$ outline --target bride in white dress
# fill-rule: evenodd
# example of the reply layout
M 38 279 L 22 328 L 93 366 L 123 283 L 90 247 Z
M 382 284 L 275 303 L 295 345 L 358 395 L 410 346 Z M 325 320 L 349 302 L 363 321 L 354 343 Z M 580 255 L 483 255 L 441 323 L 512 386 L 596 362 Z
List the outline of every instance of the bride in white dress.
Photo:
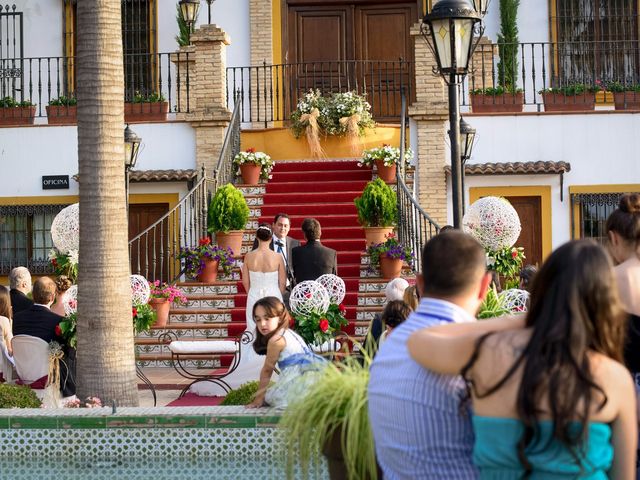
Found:
M 253 308 L 256 301 L 262 298 L 270 296 L 278 298 L 282 301 L 282 294 L 286 287 L 286 274 L 284 260 L 282 255 L 271 250 L 269 246 L 273 235 L 270 226 L 266 224 L 260 224 L 256 232 L 258 245 L 256 249 L 245 254 L 244 262 L 241 268 L 243 286 L 248 294 L 246 308 L 246 329 L 255 339 L 255 329 L 256 325 L 253 316 Z M 234 389 L 249 381 L 259 380 L 260 371 L 264 363 L 264 357 L 256 354 L 252 342 L 245 344 L 241 344 L 241 361 L 237 368 L 223 379 Z M 202 396 L 225 395 L 220 387 L 210 382 L 198 382 L 191 387 L 190 391 Z

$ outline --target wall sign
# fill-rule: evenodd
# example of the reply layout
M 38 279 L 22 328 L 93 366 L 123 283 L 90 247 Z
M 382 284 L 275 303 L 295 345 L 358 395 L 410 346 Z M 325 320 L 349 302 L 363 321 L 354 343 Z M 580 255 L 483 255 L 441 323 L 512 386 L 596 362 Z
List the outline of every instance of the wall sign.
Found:
M 55 176 L 42 176 L 42 186 L 43 190 L 56 189 L 69 189 L 69 175 L 57 175 Z

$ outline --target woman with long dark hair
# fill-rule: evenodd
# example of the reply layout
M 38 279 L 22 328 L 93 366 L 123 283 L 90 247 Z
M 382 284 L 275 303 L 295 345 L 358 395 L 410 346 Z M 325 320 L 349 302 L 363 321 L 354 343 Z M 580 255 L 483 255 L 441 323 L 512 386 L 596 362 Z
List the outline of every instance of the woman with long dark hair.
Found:
M 11 341 L 13 337 L 12 332 L 12 309 L 9 291 L 5 287 L 0 287 L 0 344 L 1 354 L 3 353 L 11 357 L 13 352 L 12 351 Z
M 637 434 L 634 387 L 629 373 L 621 362 L 626 319 L 620 307 L 612 264 L 603 249 L 594 242 L 583 240 L 565 244 L 552 253 L 535 278 L 531 292 L 531 303 L 523 328 L 508 329 L 514 320 L 497 319 L 479 323 L 445 325 L 417 332 L 409 339 L 409 348 L 413 358 L 425 367 L 440 373 L 452 375 L 461 374 L 467 382 L 474 412 L 472 419 L 476 435 L 473 456 L 482 478 L 603 478 L 635 479 L 635 457 Z

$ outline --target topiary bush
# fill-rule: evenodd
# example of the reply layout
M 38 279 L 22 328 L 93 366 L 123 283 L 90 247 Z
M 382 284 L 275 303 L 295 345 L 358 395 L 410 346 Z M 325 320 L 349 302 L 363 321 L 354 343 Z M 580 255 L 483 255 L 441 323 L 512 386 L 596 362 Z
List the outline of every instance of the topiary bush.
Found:
M 0 384 L 0 408 L 38 408 L 41 406 L 41 402 L 37 397 L 33 390 L 26 386 Z
M 388 227 L 396 225 L 398 216 L 396 194 L 382 179 L 378 178 L 367 184 L 360 197 L 354 200 L 358 214 L 358 220 L 361 225 L 365 227 Z
M 252 381 L 241 385 L 241 386 L 236 389 L 230 391 L 221 403 L 221 405 L 227 406 L 234 405 L 248 405 L 254 398 L 258 389 L 259 383 L 258 381 Z
M 227 233 L 233 230 L 244 230 L 246 224 L 249 217 L 249 209 L 242 193 L 231 184 L 226 184 L 217 191 L 210 204 L 208 214 L 208 230 L 210 233 L 219 232 Z

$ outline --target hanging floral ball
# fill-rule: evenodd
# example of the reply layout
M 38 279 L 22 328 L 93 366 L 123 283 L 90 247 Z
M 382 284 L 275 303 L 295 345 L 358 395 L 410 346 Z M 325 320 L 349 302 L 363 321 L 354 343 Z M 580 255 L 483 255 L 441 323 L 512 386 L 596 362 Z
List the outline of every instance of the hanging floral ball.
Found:
M 496 251 L 513 246 L 519 237 L 521 230 L 521 226 L 518 214 L 512 205 L 505 199 L 501 197 L 484 197 L 471 204 L 463 219 L 463 230 L 475 237 L 487 250 Z
M 62 302 L 66 317 L 67 316 L 77 312 L 77 295 L 78 289 L 77 285 L 73 285 L 68 289 L 67 289 L 63 296 Z
M 148 303 L 150 296 L 151 292 L 149 283 L 144 277 L 140 275 L 135 274 L 130 276 L 131 287 L 132 303 L 133 306 L 140 305 L 144 305 Z
M 331 274 L 325 274 L 320 276 L 316 281 L 322 285 L 327 291 L 329 293 L 330 303 L 336 304 L 340 304 L 344 299 L 346 291 L 345 282 L 339 277 L 335 275 Z
M 51 228 L 51 233 L 53 244 L 60 253 L 67 254 L 71 251 L 79 251 L 79 204 L 75 203 L 61 210 L 52 221 Z
M 323 314 L 328 310 L 330 303 L 329 293 L 326 288 L 316 281 L 303 281 L 296 285 L 292 290 L 289 301 L 291 310 L 294 315 L 305 316 L 315 313 Z
M 528 291 L 519 289 L 508 289 L 503 291 L 499 294 L 505 308 L 509 310 L 513 313 L 522 313 L 528 311 L 529 297 L 530 296 Z

